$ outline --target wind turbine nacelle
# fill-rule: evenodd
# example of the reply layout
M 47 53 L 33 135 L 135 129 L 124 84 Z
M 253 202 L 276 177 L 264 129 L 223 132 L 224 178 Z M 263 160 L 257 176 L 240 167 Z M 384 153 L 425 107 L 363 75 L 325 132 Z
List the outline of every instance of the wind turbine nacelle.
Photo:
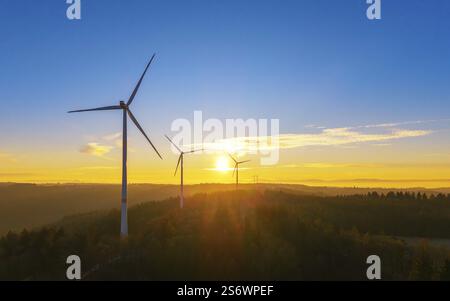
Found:
M 120 101 L 119 104 L 121 108 L 126 109 L 127 109 L 128 106 L 127 105 L 124 101 Z

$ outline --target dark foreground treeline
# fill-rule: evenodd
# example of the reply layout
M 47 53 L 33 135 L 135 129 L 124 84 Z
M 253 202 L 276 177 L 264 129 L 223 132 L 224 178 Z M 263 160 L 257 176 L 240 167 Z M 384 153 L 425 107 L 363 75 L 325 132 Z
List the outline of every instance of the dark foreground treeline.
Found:
M 66 257 L 73 254 L 81 256 L 83 276 L 85 280 L 127 280 L 132 279 L 153 280 L 366 280 L 366 258 L 373 254 L 380 256 L 382 265 L 382 278 L 386 280 L 450 280 L 450 251 L 448 247 L 439 247 L 433 243 L 433 238 L 450 239 L 450 198 L 443 195 L 425 198 L 413 194 L 395 193 L 384 195 L 376 194 L 335 197 L 303 196 L 276 191 L 243 191 L 203 194 L 198 194 L 187 199 L 185 208 L 180 211 L 176 198 L 133 206 L 129 211 L 130 236 L 126 241 L 118 238 L 119 212 L 115 210 L 69 217 L 56 224 L 39 230 L 8 234 L 0 239 L 0 279 L 16 280 L 66 279 Z M 430 239 L 407 245 L 395 237 L 421 237 Z

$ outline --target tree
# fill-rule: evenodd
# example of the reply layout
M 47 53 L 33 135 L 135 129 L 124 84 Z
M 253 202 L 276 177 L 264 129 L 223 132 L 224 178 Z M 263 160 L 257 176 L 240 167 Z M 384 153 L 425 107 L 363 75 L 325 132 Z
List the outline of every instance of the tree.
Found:
M 446 259 L 446 260 L 442 269 L 440 276 L 440 280 L 449 281 L 450 281 L 450 259 Z

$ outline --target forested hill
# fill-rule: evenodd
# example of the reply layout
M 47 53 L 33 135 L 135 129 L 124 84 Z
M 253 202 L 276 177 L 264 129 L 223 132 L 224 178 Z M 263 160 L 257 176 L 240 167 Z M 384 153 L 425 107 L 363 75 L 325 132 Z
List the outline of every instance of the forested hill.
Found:
M 20 230 L 24 228 L 30 228 L 54 222 L 68 215 L 115 208 L 119 208 L 120 202 L 120 185 L 84 184 L 52 184 L 47 185 L 0 183 L 0 236 L 10 230 Z M 347 195 L 354 194 L 366 194 L 375 190 L 366 188 L 349 188 L 313 187 L 302 185 L 274 184 L 241 184 L 242 189 L 263 190 L 267 189 L 284 191 L 296 194 L 303 194 L 321 196 Z M 179 185 L 131 184 L 129 188 L 129 206 L 141 203 L 160 200 L 177 196 L 179 192 Z M 234 190 L 234 184 L 199 184 L 199 185 L 185 185 L 185 195 L 218 191 Z M 432 194 L 436 195 L 446 191 L 442 190 L 410 189 L 409 192 Z M 390 190 L 376 189 L 377 192 L 386 194 Z
M 431 198 L 409 193 L 398 193 L 327 197 L 300 195 L 274 190 L 259 191 L 249 190 L 195 194 L 187 198 L 185 209 L 178 209 L 178 199 L 171 198 L 158 202 L 150 202 L 133 206 L 129 211 L 130 236 L 126 241 L 119 238 L 119 212 L 115 209 L 68 217 L 59 222 L 38 230 L 10 233 L 0 239 L 0 279 L 65 279 L 66 257 L 73 254 L 82 257 L 84 280 L 112 279 L 171 280 L 241 280 L 366 280 L 366 258 L 373 254 L 381 256 L 384 280 L 439 280 L 450 279 L 450 252 L 448 248 L 434 246 L 433 239 L 450 239 L 450 198 L 442 194 Z M 426 239 L 416 244 L 407 244 L 395 237 L 421 237 Z

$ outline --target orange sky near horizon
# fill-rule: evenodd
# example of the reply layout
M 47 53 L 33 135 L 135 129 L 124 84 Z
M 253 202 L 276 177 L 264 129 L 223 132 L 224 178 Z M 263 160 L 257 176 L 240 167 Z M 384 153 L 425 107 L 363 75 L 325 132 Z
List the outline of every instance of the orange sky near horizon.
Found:
M 285 183 L 318 186 L 399 188 L 420 187 L 429 188 L 450 187 L 450 155 L 440 154 L 417 154 L 417 148 L 408 150 L 403 145 L 400 152 L 394 145 L 378 146 L 357 145 L 352 147 L 335 146 L 330 149 L 319 147 L 313 147 L 300 150 L 290 149 L 280 150 L 280 162 L 272 166 L 260 166 L 259 155 L 243 155 L 240 160 L 252 159 L 240 168 L 240 183 L 253 183 L 256 175 L 259 183 Z M 111 146 L 111 150 L 86 153 L 81 150 L 46 152 L 28 154 L 4 155 L 0 157 L 0 182 L 55 183 L 121 183 L 121 148 Z M 177 159 L 177 154 L 166 153 L 163 162 L 144 146 L 143 148 L 131 147 L 128 162 L 128 183 L 178 184 L 180 180 L 179 175 L 174 176 Z M 186 184 L 210 183 L 233 183 L 232 170 L 233 164 L 225 153 L 185 155 L 185 175 L 184 179 Z

